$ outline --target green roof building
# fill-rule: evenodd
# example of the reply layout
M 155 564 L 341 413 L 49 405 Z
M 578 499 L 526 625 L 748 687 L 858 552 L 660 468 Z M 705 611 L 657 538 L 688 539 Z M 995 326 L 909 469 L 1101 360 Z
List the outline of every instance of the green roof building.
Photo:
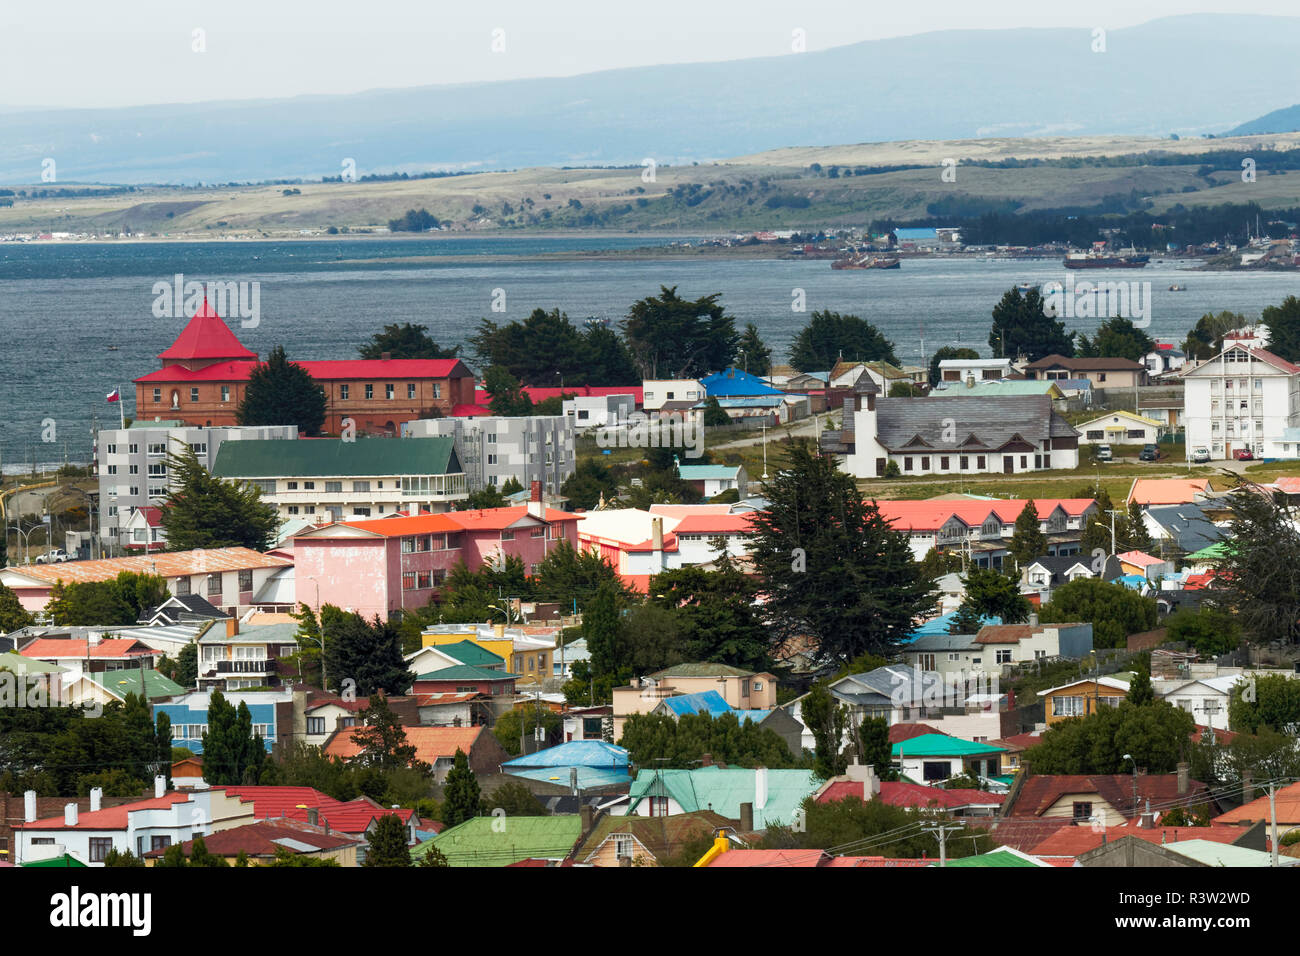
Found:
M 417 865 L 431 846 L 436 846 L 452 867 L 502 867 L 530 858 L 556 859 L 566 857 L 574 848 L 582 831 L 581 816 L 574 814 L 566 815 L 522 817 L 481 816 L 472 818 L 412 848 L 411 857 Z
M 504 665 L 504 658 L 469 640 L 464 640 L 459 642 L 448 644 L 431 645 L 441 652 L 465 665 L 471 665 L 482 668 L 498 668 Z
M 654 815 L 711 810 L 731 820 L 740 820 L 742 803 L 753 805 L 753 825 L 755 829 L 792 824 L 804 799 L 816 790 L 818 783 L 814 771 L 798 769 L 752 769 L 709 766 L 694 769 L 640 770 L 630 788 L 628 814 L 649 815 L 653 806 Z
M 87 672 L 83 676 L 101 687 L 108 693 L 119 700 L 124 700 L 128 694 L 143 695 L 149 701 L 185 694 L 186 689 L 153 669 L 129 669 L 116 671 L 96 672 Z

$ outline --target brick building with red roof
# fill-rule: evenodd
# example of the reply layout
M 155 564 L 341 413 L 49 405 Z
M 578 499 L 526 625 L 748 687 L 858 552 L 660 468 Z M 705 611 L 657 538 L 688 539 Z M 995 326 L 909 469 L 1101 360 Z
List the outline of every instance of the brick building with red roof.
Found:
M 405 421 L 451 414 L 457 405 L 475 405 L 473 373 L 458 359 L 435 360 L 382 358 L 375 360 L 366 359 L 297 361 L 325 391 L 327 413 L 323 429 L 326 433 L 340 433 L 344 417 L 353 419 L 357 431 L 396 434 Z M 170 346 L 158 355 L 162 367 L 136 379 L 136 418 L 165 418 L 203 426 L 233 425 L 250 376 L 258 364 L 258 356 L 244 346 L 206 301 Z

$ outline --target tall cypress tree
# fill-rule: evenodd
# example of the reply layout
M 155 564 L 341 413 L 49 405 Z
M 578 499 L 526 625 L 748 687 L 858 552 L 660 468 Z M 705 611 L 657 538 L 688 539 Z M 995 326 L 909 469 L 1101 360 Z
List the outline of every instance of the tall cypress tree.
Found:
M 210 474 L 198 459 L 192 448 L 187 445 L 179 454 L 169 453 L 166 461 L 174 484 L 162 509 L 161 520 L 167 536 L 169 551 L 240 546 L 262 551 L 266 550 L 281 522 L 273 505 L 262 501 L 260 491 L 252 486 L 227 482 Z
M 1046 536 L 1040 529 L 1040 519 L 1034 502 L 1031 498 L 1025 505 L 1015 522 L 1013 535 L 1009 543 L 1009 550 L 1017 565 L 1022 567 L 1046 553 Z
M 282 346 L 277 345 L 271 350 L 265 363 L 258 364 L 251 373 L 242 400 L 236 410 L 236 422 L 241 425 L 295 425 L 307 435 L 319 435 L 325 421 L 326 401 L 324 390 L 301 365 L 289 361 Z
M 455 755 L 453 768 L 448 774 L 443 786 L 442 822 L 448 827 L 453 827 L 479 814 L 480 808 L 481 790 L 474 773 L 468 764 L 467 756 L 458 748 Z
M 853 479 L 827 458 L 819 457 L 808 441 L 791 443 L 788 464 L 764 487 L 770 508 L 753 516 L 754 538 L 752 557 L 769 597 L 765 608 L 773 624 L 773 640 L 780 642 L 800 634 L 816 638 L 824 657 L 846 663 L 865 653 L 886 655 L 899 645 L 934 603 L 931 583 L 922 579 L 905 534 L 893 530 L 873 503 L 864 502 Z
M 409 849 L 406 839 L 406 828 L 399 816 L 390 813 L 380 817 L 372 831 L 367 834 L 367 849 L 364 867 L 408 867 L 412 865 Z

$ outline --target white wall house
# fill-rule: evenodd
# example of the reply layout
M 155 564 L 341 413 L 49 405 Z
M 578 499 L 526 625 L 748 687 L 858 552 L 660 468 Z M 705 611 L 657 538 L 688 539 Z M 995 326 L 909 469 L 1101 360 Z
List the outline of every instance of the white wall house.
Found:
M 1157 697 L 1188 712 L 1197 725 L 1207 726 L 1217 730 L 1228 730 L 1228 708 L 1232 687 L 1245 678 L 1240 674 L 1192 680 L 1154 681 L 1153 688 Z
M 1179 372 L 1185 383 L 1184 416 L 1187 448 L 1206 447 L 1215 460 L 1232 458 L 1236 450 L 1247 449 L 1257 457 L 1296 457 L 1300 450 L 1300 368 L 1263 349 L 1234 344 L 1225 346 L 1224 352 L 1193 368 L 1185 368 Z
M 645 412 L 660 411 L 666 403 L 687 402 L 697 403 L 703 401 L 706 396 L 704 386 L 696 379 L 677 379 L 675 380 L 645 380 L 643 384 L 642 407 Z
M 976 359 L 942 359 L 939 364 L 939 382 L 941 387 L 946 384 L 952 385 L 957 384 L 964 385 L 968 378 L 973 377 L 976 382 L 1002 379 L 1012 374 L 1015 370 L 1011 359 L 1003 357 L 991 357 Z
M 1048 396 L 970 397 L 959 395 L 919 398 L 879 398 L 875 386 L 864 379 L 844 398 L 843 429 L 822 433 L 821 452 L 835 455 L 845 470 L 859 478 L 883 476 L 891 460 L 903 476 L 935 474 L 1016 474 L 1053 469 L 1074 469 L 1078 463 L 1078 433 L 1054 410 Z
M 1080 432 L 1079 445 L 1102 444 L 1155 444 L 1164 430 L 1160 421 L 1120 410 L 1105 414 L 1074 426 Z
M 575 432 L 581 433 L 588 429 L 624 423 L 636 408 L 636 397 L 632 394 L 616 394 L 599 396 L 578 396 L 562 401 L 562 414 L 571 421 Z

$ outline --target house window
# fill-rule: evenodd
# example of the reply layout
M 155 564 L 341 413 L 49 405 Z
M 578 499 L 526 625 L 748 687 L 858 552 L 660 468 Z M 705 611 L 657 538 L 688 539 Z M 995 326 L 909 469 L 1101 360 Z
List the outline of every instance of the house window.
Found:
M 997 649 L 995 658 L 997 663 L 1001 664 L 1011 662 L 1012 658 L 1012 653 L 1010 649 Z
M 367 480 L 368 481 L 352 481 L 352 492 L 371 492 L 371 482 Z
M 951 766 L 949 762 L 945 761 L 925 761 L 923 764 L 923 779 L 928 782 L 945 780 L 950 776 Z
M 614 846 L 616 858 L 621 859 L 626 858 L 630 859 L 633 855 L 633 837 L 629 834 L 618 833 L 613 835 Z
M 189 577 L 180 577 L 175 582 L 175 592 L 177 596 L 187 596 L 191 593 Z
M 307 717 L 306 722 L 307 727 L 306 731 L 308 735 L 322 735 L 326 733 L 326 721 L 324 717 Z
M 412 400 L 417 397 L 417 389 L 415 383 L 407 383 L 407 397 Z
M 253 576 L 251 568 L 238 571 L 238 587 L 240 592 L 247 592 L 252 590 L 253 586 Z
M 402 590 L 414 590 L 416 586 L 416 573 L 412 571 L 413 572 L 404 572 L 402 576 Z
M 1053 698 L 1053 715 L 1063 717 L 1075 717 L 1084 715 L 1084 696 L 1064 696 Z
M 950 466 L 949 463 L 950 460 L 948 456 L 940 456 L 940 469 L 944 471 L 948 471 Z
M 366 384 L 364 388 L 365 388 L 365 398 L 369 400 L 369 399 L 373 399 L 374 392 L 374 388 L 373 384 Z
M 421 571 L 417 573 L 417 589 L 428 589 L 432 587 L 432 575 L 430 571 Z
M 347 400 L 349 397 L 349 385 L 345 384 L 340 384 L 340 400 Z
M 931 653 L 920 653 L 918 656 L 918 669 L 925 671 L 932 671 L 936 670 L 936 661 L 935 654 Z
M 437 399 L 441 397 L 441 383 L 432 383 L 433 394 L 433 398 Z
M 303 481 L 303 490 L 315 490 L 315 481 Z
M 326 493 L 342 493 L 342 481 L 326 481 L 324 489 Z
M 150 850 L 154 850 L 165 849 L 171 845 L 171 837 L 166 835 L 154 835 L 151 838 Z
M 910 457 L 904 457 L 904 471 L 913 471 L 913 459 Z
M 514 530 L 504 530 L 502 533 L 501 538 L 503 541 L 507 541 L 514 540 L 515 534 Z
M 395 386 L 391 383 L 385 384 L 385 399 L 392 400 L 395 396 Z
M 154 388 L 152 391 L 152 401 L 155 403 L 161 403 L 162 400 L 161 395 L 161 388 Z
M 1093 803 L 1084 801 L 1077 801 L 1072 804 L 1073 814 L 1073 818 L 1077 820 L 1091 819 Z
M 222 584 L 220 575 L 208 575 L 206 591 L 209 596 L 222 594 Z
M 986 467 L 986 456 L 981 455 L 977 457 L 977 470 L 984 470 Z
M 89 839 L 89 862 L 103 862 L 113 847 L 113 843 L 111 838 L 93 837 Z
M 199 401 L 199 389 L 196 387 L 192 387 L 190 390 L 190 401 L 194 403 Z
M 960 468 L 963 472 L 969 468 L 969 457 L 964 455 L 960 457 Z

